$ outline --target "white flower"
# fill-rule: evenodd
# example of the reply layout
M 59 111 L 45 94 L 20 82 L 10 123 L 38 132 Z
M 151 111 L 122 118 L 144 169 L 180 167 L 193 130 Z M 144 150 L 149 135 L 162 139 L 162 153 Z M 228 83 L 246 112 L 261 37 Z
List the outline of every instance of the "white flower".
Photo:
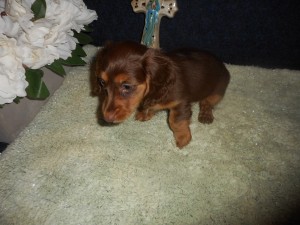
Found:
M 0 11 L 4 11 L 5 5 L 5 1 L 0 1 Z
M 32 22 L 29 14 L 20 19 L 19 20 L 20 25 L 23 31 L 23 32 L 18 38 L 18 43 L 20 46 L 28 44 L 32 45 L 34 47 L 43 47 L 44 45 L 44 40 L 45 35 L 49 33 L 49 28 L 50 30 L 51 24 L 47 21 L 43 21 L 43 19 Z
M 24 10 L 19 9 L 20 16 L 18 21 L 23 31 L 17 39 L 19 46 L 24 46 L 25 49 L 24 64 L 31 68 L 36 69 L 48 64 L 51 64 L 54 60 L 59 58 L 66 59 L 71 56 L 72 51 L 76 48 L 77 39 L 73 37 L 73 29 L 80 32 L 84 25 L 88 24 L 98 17 L 95 12 L 96 11 L 88 10 L 82 0 L 68 0 L 60 1 L 46 0 L 47 8 L 45 18 L 32 21 L 32 14 L 27 12 L 26 6 Z M 30 53 L 30 47 L 32 50 Z M 19 8 L 15 6 L 14 8 Z
M 23 15 L 30 14 L 31 16 L 31 18 L 33 18 L 33 14 L 31 10 L 31 6 L 33 2 L 30 0 L 9 0 L 7 5 L 6 12 L 11 18 L 14 21 L 18 21 L 19 18 L 25 16 Z
M 12 102 L 17 95 L 21 97 L 26 96 L 25 88 L 29 85 L 25 79 L 25 70 L 23 65 L 33 69 L 39 69 L 45 65 L 53 63 L 54 60 L 59 58 L 66 59 L 71 56 L 72 52 L 76 47 L 77 40 L 74 36 L 73 30 L 79 33 L 86 25 L 97 19 L 97 15 L 95 11 L 88 9 L 82 0 L 46 0 L 46 11 L 45 18 L 35 19 L 31 7 L 36 0 L 8 0 L 6 5 L 0 0 L 0 11 L 5 10 L 6 15 L 0 16 L 0 104 Z
M 8 16 L 0 16 L 0 34 L 4 34 L 9 37 L 13 37 L 16 36 L 20 28 L 18 23 L 17 22 L 13 22 L 11 18 Z
M 55 22 L 65 30 L 75 30 L 79 32 L 83 29 L 84 25 L 86 25 L 97 19 L 97 15 L 95 11 L 93 10 L 89 10 L 86 6 L 82 0 L 68 0 L 60 1 L 46 0 L 47 6 L 46 16 L 45 17 L 55 21 Z
M 0 104 L 11 103 L 17 96 L 22 97 L 26 96 L 25 90 L 29 83 L 25 80 L 25 70 L 22 64 L 22 61 L 20 57 L 22 54 L 21 50 L 16 46 L 16 40 L 12 38 L 8 38 L 2 34 L 0 34 L 0 69 L 1 67 L 0 74 Z
M 17 40 L 19 46 L 23 46 L 25 54 L 23 63 L 30 68 L 37 69 L 51 63 L 56 59 L 63 58 L 61 59 L 66 59 L 71 56 L 72 50 L 76 49 L 76 39 L 65 32 L 58 29 L 58 26 L 54 26 L 51 21 L 45 18 L 37 20 L 33 22 L 29 20 L 30 17 L 25 16 L 19 21 L 21 27 L 24 32 L 19 36 Z
M 57 54 L 56 53 L 56 48 L 55 48 L 52 46 L 48 46 L 44 48 L 34 48 L 34 49 L 29 46 L 22 46 L 21 48 L 23 53 L 22 58 L 22 60 L 23 64 L 30 68 L 35 69 L 39 69 L 44 66 L 53 62 L 54 60 L 59 58 Z

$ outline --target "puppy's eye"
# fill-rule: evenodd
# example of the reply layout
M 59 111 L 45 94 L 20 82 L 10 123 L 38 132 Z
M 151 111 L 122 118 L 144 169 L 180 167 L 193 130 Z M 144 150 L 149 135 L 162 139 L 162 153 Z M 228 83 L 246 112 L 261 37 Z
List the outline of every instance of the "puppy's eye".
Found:
M 128 84 L 124 83 L 126 84 L 122 84 L 122 89 L 126 91 L 130 91 L 133 87 L 133 85 Z
M 127 96 L 132 93 L 135 89 L 135 85 L 130 84 L 126 83 L 123 83 L 121 86 L 121 93 L 123 96 Z
M 97 76 L 97 81 L 99 86 L 103 88 L 105 85 L 105 81 L 102 79 L 98 77 Z

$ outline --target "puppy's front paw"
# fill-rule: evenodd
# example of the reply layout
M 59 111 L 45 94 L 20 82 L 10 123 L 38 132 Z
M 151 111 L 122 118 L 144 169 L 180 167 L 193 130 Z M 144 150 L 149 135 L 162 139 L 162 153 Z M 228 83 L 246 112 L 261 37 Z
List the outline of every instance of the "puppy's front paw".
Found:
M 135 116 L 135 119 L 139 121 L 147 121 L 151 119 L 154 115 L 154 113 L 150 111 L 138 111 Z
M 181 149 L 185 146 L 188 145 L 192 138 L 190 133 L 182 133 L 180 134 L 175 134 L 176 143 L 177 147 Z

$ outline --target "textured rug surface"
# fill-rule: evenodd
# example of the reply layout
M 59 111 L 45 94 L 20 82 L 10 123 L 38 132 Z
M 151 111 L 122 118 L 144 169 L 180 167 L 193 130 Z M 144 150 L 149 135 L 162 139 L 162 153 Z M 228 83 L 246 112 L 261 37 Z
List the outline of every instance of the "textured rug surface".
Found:
M 299 224 L 300 184 L 300 71 L 262 69 L 264 68 L 227 65 L 232 77 L 226 96 L 214 111 L 215 121 L 210 125 L 202 125 L 197 120 L 198 108 L 195 104 L 191 127 L 193 138 L 190 144 L 182 150 L 176 148 L 172 133 L 167 124 L 167 112 L 160 112 L 150 121 L 142 123 L 131 118 L 122 124 L 112 127 L 100 127 L 95 116 L 98 100 L 89 95 L 89 71 L 88 66 L 73 69 L 68 74 L 62 85 L 33 121 L 0 157 L 0 225 L 79 225 L 122 224 L 126 225 L 157 224 L 181 225 L 224 224 L 236 225 L 247 224 Z M 91 46 L 86 50 L 93 56 L 96 48 Z

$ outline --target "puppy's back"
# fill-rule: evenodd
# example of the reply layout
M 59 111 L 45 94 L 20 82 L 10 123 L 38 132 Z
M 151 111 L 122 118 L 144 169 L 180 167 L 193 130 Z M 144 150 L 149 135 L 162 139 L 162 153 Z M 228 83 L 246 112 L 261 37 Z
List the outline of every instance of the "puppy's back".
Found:
M 178 67 L 180 72 L 177 77 L 180 83 L 184 84 L 183 91 L 187 94 L 186 97 L 192 102 L 201 100 L 212 94 L 217 94 L 223 96 L 229 82 L 230 76 L 228 71 L 222 61 L 210 52 L 204 50 L 192 49 L 180 49 L 167 53 L 170 58 L 175 61 Z

